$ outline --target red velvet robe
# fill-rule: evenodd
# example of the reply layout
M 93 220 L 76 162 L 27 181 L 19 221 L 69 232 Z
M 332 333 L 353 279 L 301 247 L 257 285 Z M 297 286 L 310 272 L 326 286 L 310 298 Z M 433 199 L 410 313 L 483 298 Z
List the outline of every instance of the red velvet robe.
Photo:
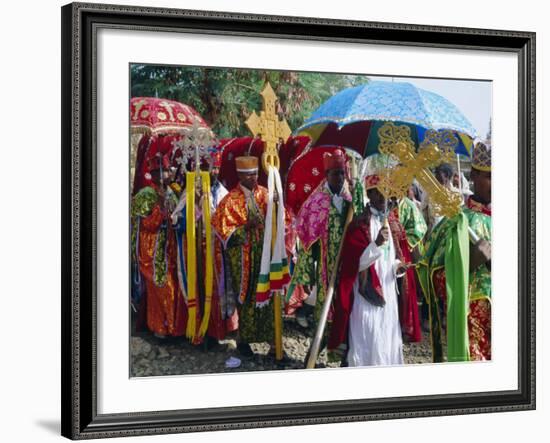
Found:
M 371 242 L 369 221 L 365 222 L 353 222 L 348 228 L 344 241 L 342 260 L 340 271 L 340 280 L 334 303 L 334 318 L 328 345 L 329 350 L 336 349 L 341 343 L 347 343 L 347 337 L 351 310 L 353 306 L 353 285 L 359 274 L 359 264 L 361 255 Z M 410 341 L 421 341 L 421 333 L 418 314 L 416 291 L 416 283 L 414 277 L 414 269 L 410 267 L 404 277 L 399 300 L 399 306 L 401 325 L 404 334 L 408 336 Z M 390 212 L 388 220 L 397 256 L 403 263 L 411 263 L 411 254 L 407 241 L 405 231 L 394 213 Z M 382 289 L 373 265 L 363 272 L 369 272 L 374 289 L 379 296 L 383 298 Z

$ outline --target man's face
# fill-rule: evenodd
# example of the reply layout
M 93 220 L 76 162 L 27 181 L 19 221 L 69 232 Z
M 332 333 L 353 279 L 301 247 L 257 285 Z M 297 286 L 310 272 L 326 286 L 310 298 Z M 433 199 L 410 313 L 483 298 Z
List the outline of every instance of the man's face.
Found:
M 170 183 L 171 173 L 169 169 L 167 170 L 163 170 L 162 175 L 162 182 L 163 184 L 167 184 Z
M 219 172 L 219 168 L 215 167 L 213 167 L 210 172 L 210 178 L 211 184 L 215 184 L 218 180 Z
M 341 190 L 344 184 L 345 178 L 345 173 L 344 169 L 329 169 L 326 173 L 327 182 L 332 192 L 338 194 Z
M 380 192 L 377 188 L 373 188 L 368 190 L 367 191 L 367 195 L 372 206 L 379 211 L 384 211 L 386 206 L 386 200 L 384 196 Z
M 177 170 L 175 167 L 171 167 L 168 172 L 167 182 L 169 183 L 173 183 L 175 181 L 176 177 Z
M 460 186 L 460 182 L 459 177 L 457 173 L 456 172 L 453 176 L 452 180 L 453 184 L 454 187 L 459 188 Z
M 151 177 L 152 182 L 157 186 L 162 184 L 163 182 L 162 183 L 164 172 L 161 176 L 161 173 L 159 169 L 155 169 L 150 171 Z
M 444 171 L 440 169 L 437 169 L 435 172 L 435 176 L 438 182 L 442 184 L 442 185 L 446 187 L 448 186 L 450 181 L 450 177 Z
M 250 190 L 252 190 L 256 187 L 258 178 L 258 172 L 256 171 L 254 172 L 238 172 L 238 176 L 240 184 L 246 188 Z
M 471 179 L 473 183 L 476 200 L 478 200 L 482 203 L 487 204 L 491 203 L 491 171 L 482 171 L 472 168 L 471 173 Z

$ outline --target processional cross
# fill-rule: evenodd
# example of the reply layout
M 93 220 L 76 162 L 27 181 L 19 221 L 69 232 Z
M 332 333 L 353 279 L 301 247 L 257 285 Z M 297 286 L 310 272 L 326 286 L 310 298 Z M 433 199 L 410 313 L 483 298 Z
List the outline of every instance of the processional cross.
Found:
M 245 123 L 255 138 L 258 135 L 265 144 L 264 151 L 262 157 L 262 165 L 266 174 L 269 172 L 269 167 L 272 166 L 278 170 L 280 166 L 280 162 L 278 154 L 278 146 L 281 140 L 286 141 L 291 134 L 291 130 L 285 119 L 280 120 L 276 112 L 276 107 L 277 97 L 269 82 L 266 83 L 260 94 L 263 102 L 263 109 L 258 117 L 255 111 L 248 118 Z M 274 311 L 275 343 L 276 359 L 281 361 L 283 357 L 282 340 L 282 314 L 280 293 L 277 291 L 274 295 Z M 276 223 L 273 223 L 272 245 L 274 242 L 277 229 Z
M 438 131 L 430 130 L 426 132 L 426 136 L 420 147 L 418 154 L 415 154 L 413 141 L 410 136 L 410 128 L 404 125 L 397 126 L 391 122 L 387 122 L 377 131 L 380 138 L 379 150 L 382 154 L 394 156 L 399 162 L 399 164 L 381 176 L 380 191 L 387 197 L 395 197 L 400 198 L 405 197 L 410 186 L 415 178 L 426 192 L 430 195 L 430 201 L 436 215 L 452 217 L 460 211 L 462 199 L 460 194 L 452 192 L 440 184 L 429 169 L 442 163 L 453 161 L 458 140 L 451 131 Z
M 180 149 L 182 155 L 177 161 L 185 167 L 190 159 L 194 158 L 194 170 L 186 171 L 186 182 L 185 197 L 187 253 L 187 288 L 188 320 L 186 332 L 186 336 L 195 342 L 197 335 L 202 338 L 206 333 L 209 323 L 213 286 L 212 241 L 210 215 L 210 183 L 209 172 L 200 170 L 201 159 L 208 159 L 208 148 L 216 143 L 214 135 L 210 129 L 201 125 L 199 119 L 195 117 L 191 126 L 182 129 L 183 138 L 173 143 L 174 150 Z M 197 329 L 196 319 L 197 307 L 200 294 L 197 290 L 201 285 L 204 289 L 204 312 L 199 326 Z M 202 237 L 203 227 L 205 232 L 204 255 L 205 259 L 203 267 Z M 200 208 L 202 217 L 197 219 L 196 207 Z M 171 105 L 166 103 L 165 107 L 171 111 Z
M 254 136 L 260 136 L 265 143 L 265 149 L 262 158 L 262 165 L 267 174 L 269 164 L 279 169 L 280 164 L 277 147 L 281 139 L 286 140 L 291 134 L 291 130 L 285 119 L 280 120 L 276 112 L 276 107 L 277 97 L 269 82 L 267 82 L 260 94 L 263 102 L 263 109 L 258 116 L 254 110 L 245 123 L 248 128 Z

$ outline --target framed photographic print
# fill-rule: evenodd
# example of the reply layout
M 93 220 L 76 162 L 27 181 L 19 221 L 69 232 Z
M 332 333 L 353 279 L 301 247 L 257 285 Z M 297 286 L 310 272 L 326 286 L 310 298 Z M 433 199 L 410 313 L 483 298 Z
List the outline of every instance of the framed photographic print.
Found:
M 73 3 L 62 8 L 62 435 L 77 439 L 533 409 L 535 405 L 535 34 L 526 32 L 489 30 Z

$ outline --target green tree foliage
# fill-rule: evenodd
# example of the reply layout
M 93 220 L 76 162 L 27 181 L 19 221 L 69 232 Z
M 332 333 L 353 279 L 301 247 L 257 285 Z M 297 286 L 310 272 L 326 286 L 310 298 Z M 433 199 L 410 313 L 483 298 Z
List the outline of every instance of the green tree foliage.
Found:
M 318 106 L 340 90 L 367 82 L 368 78 L 359 75 L 257 70 L 148 65 L 131 65 L 131 97 L 145 96 L 166 98 L 184 103 L 196 109 L 212 128 L 219 138 L 237 137 L 250 135 L 243 123 L 253 111 L 260 112 L 262 104 L 260 92 L 266 80 L 270 82 L 279 99 L 278 113 L 286 118 L 292 130 L 299 128 Z

